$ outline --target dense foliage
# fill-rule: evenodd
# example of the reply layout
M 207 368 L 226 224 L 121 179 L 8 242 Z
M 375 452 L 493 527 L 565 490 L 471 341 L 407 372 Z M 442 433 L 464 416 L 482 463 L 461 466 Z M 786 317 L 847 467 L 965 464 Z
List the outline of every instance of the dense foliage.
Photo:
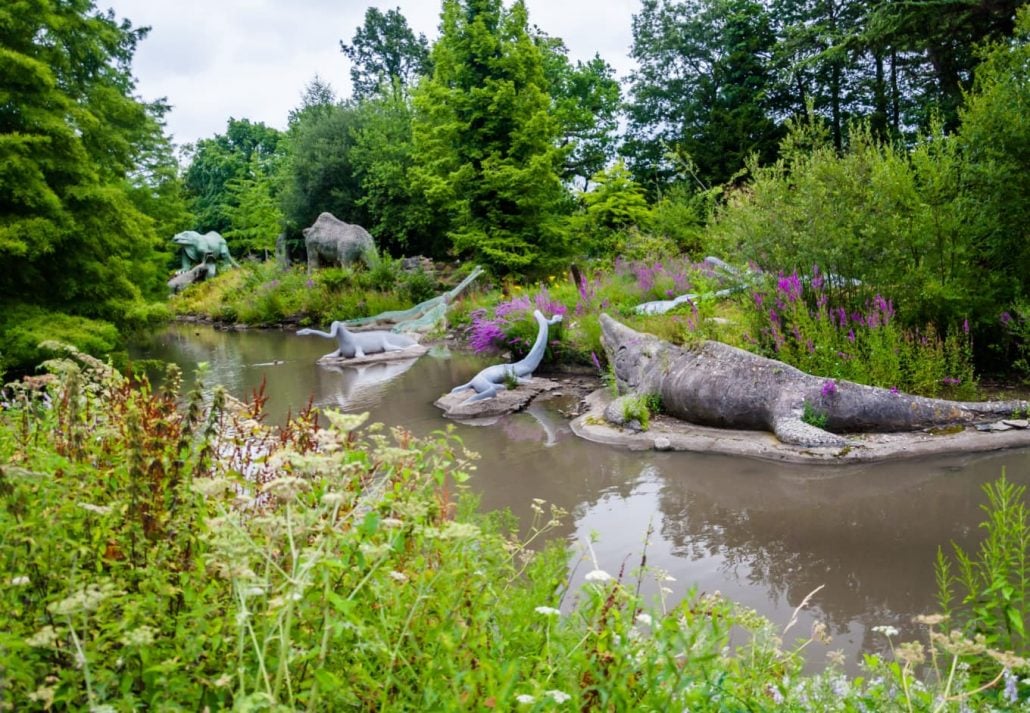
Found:
M 797 618 L 781 630 L 751 610 L 718 596 L 674 591 L 672 578 L 641 563 L 634 575 L 607 573 L 585 552 L 586 584 L 570 592 L 567 551 L 548 537 L 565 513 L 538 500 L 523 536 L 509 515 L 479 514 L 463 490 L 471 455 L 448 433 L 420 441 L 401 429 L 361 428 L 365 417 L 328 412 L 324 429 L 309 411 L 277 429 L 261 425 L 260 398 L 250 405 L 235 403 L 218 388 L 206 403 L 198 383 L 184 405 L 177 403 L 178 375 L 173 369 L 163 389 L 124 379 L 97 361 L 74 353 L 49 365 L 57 375 L 7 387 L 0 412 L 0 559 L 6 579 L 0 594 L 0 704 L 20 710 L 174 708 L 463 710 L 476 708 L 546 710 L 564 705 L 585 710 L 1014 710 L 1027 701 L 1025 637 L 1005 634 L 1012 598 L 993 588 L 965 604 L 953 634 L 938 616 L 923 618 L 931 643 L 895 642 L 897 628 L 876 627 L 890 641 L 891 657 L 868 656 L 862 677 L 847 678 L 838 657 L 818 673 L 804 673 L 801 653 L 812 640 L 826 641 L 825 624 L 788 638 Z M 1002 482 L 991 492 L 990 535 L 981 554 L 960 553 L 959 570 L 1010 582 L 1026 581 L 1025 539 L 1028 523 L 1020 492 Z M 663 592 L 655 601 L 644 601 L 636 578 L 657 580 Z
M 135 48 L 145 32 L 96 11 L 90 1 L 20 0 L 0 7 L 0 259 L 3 263 L 0 285 L 0 365 L 33 363 L 43 332 L 93 348 L 110 336 L 110 325 L 140 326 L 165 313 L 161 306 L 152 302 L 164 283 L 156 226 L 165 229 L 183 225 L 185 213 L 170 166 L 170 146 L 160 127 L 165 104 L 146 104 L 133 97 L 134 83 L 129 68 Z M 16 344 L 11 338 L 14 328 L 23 332 Z

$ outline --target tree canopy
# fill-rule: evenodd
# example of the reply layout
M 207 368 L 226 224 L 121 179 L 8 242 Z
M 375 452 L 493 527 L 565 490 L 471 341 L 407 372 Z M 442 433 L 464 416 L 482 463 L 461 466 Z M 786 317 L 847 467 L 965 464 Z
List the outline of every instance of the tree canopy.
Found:
M 35 325 L 54 325 L 71 323 L 54 317 L 59 314 L 124 325 L 145 323 L 157 309 L 147 299 L 159 294 L 164 282 L 155 225 L 182 223 L 182 211 L 148 216 L 143 210 L 160 208 L 154 199 L 167 175 L 170 147 L 161 126 L 164 103 L 147 104 L 135 98 L 130 65 L 137 44 L 147 31 L 97 11 L 91 1 L 16 0 L 0 7 L 0 258 L 5 266 L 0 278 L 0 330 L 11 330 L 15 313 Z M 17 363 L 28 355 L 7 353 L 6 359 Z M 75 323 L 80 336 L 91 328 L 82 321 Z

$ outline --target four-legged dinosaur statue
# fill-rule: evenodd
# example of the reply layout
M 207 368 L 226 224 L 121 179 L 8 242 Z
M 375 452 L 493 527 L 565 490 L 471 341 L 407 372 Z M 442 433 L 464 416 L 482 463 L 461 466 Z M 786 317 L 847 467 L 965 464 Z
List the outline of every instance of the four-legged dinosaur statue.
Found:
M 333 321 L 329 333 L 309 328 L 297 330 L 297 335 L 313 335 L 337 340 L 338 349 L 322 358 L 361 358 L 368 354 L 399 351 L 418 345 L 417 341 L 409 336 L 386 331 L 349 332 L 343 322 Z
M 675 346 L 652 335 L 634 331 L 605 314 L 601 314 L 602 341 L 622 393 L 659 394 L 664 412 L 685 421 L 714 427 L 772 431 L 781 442 L 802 446 L 844 447 L 847 441 L 838 433 L 910 431 L 937 426 L 975 423 L 1004 417 L 1027 408 L 1027 401 L 961 402 L 921 397 L 846 381 L 833 381 L 806 373 L 784 363 L 714 341 L 706 341 L 692 348 Z M 825 430 L 803 421 L 804 404 L 818 407 L 825 415 Z
M 532 313 L 538 324 L 538 333 L 533 347 L 524 359 L 511 364 L 500 364 L 489 366 L 482 370 L 468 382 L 454 388 L 451 393 L 455 393 L 470 388 L 474 389 L 477 393 L 467 399 L 464 404 L 495 397 L 499 391 L 506 388 L 505 380 L 513 380 L 519 383 L 525 383 L 539 365 L 546 350 L 549 326 L 561 322 L 562 315 L 555 315 L 549 320 L 537 309 Z

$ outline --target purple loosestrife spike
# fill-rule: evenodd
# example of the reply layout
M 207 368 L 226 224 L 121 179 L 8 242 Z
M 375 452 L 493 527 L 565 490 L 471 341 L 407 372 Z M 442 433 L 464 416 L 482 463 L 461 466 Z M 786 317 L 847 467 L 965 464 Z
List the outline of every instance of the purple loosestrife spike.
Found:
M 599 372 L 603 371 L 602 367 L 596 352 L 592 351 L 591 356 L 592 361 L 595 367 Z
M 1013 319 L 1010 313 L 1006 311 L 1002 311 L 999 318 L 1002 324 L 1007 326 Z
M 962 328 L 964 334 L 968 335 L 970 330 L 968 319 L 969 318 L 967 318 L 963 320 Z
M 835 380 L 828 380 L 823 383 L 821 390 L 821 394 L 824 399 L 829 398 L 833 396 L 837 393 L 837 386 Z
M 853 343 L 853 341 L 854 343 L 856 338 L 855 333 L 853 329 L 850 329 L 847 336 L 848 340 Z

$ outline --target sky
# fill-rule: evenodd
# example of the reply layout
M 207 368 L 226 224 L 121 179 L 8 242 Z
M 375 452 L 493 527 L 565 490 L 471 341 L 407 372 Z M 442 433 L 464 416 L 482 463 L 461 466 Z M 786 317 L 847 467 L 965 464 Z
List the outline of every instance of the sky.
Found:
M 151 26 L 150 33 L 138 47 L 133 63 L 138 95 L 147 102 L 163 97 L 173 106 L 165 121 L 176 145 L 224 133 L 229 118 L 248 119 L 284 130 L 289 111 L 298 106 L 305 86 L 316 76 L 329 83 L 341 99 L 350 96 L 349 62 L 339 49 L 341 39 L 349 44 L 371 5 L 384 11 L 399 7 L 412 29 L 433 41 L 438 34 L 440 0 L 177 0 L 95 0 L 99 10 L 113 9 L 118 19 L 129 19 L 134 26 Z M 633 65 L 629 57 L 632 15 L 639 10 L 640 0 L 526 0 L 530 22 L 551 36 L 565 40 L 571 60 L 588 60 L 598 53 L 612 66 L 620 79 L 625 79 Z

